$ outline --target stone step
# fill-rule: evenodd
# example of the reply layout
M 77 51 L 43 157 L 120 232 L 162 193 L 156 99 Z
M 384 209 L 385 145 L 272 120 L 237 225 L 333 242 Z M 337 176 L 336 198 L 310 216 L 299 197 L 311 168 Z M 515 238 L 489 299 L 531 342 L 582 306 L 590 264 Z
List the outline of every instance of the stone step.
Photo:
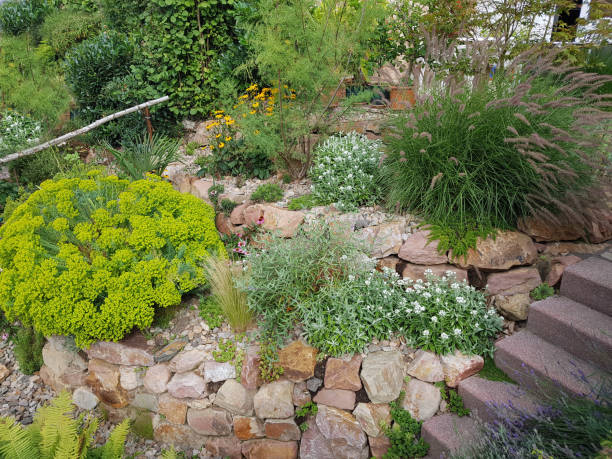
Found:
M 590 308 L 565 297 L 554 296 L 532 304 L 529 310 L 529 317 L 526 328 L 532 333 L 582 359 L 593 363 L 600 368 L 608 372 L 612 372 L 612 317 Z
M 612 316 L 612 262 L 603 259 L 599 257 L 590 257 L 590 258 L 566 268 L 563 274 L 560 291 L 562 295 L 587 306 L 597 310 L 609 316 Z
M 453 452 L 466 445 L 478 434 L 478 426 L 475 420 L 468 416 L 460 417 L 454 414 L 447 413 L 430 418 L 423 423 L 421 433 L 422 437 L 430 446 L 426 459 L 438 459 L 446 457 L 449 452 Z
M 590 394 L 593 388 L 601 385 L 602 371 L 562 349 L 531 333 L 527 329 L 497 341 L 494 360 L 496 365 L 512 378 L 527 389 L 536 392 L 536 397 L 538 390 L 550 392 L 554 385 L 575 394 Z M 588 377 L 589 383 L 585 381 Z
M 458 386 L 458 393 L 462 398 L 465 407 L 471 410 L 470 415 L 485 422 L 492 423 L 499 419 L 499 417 L 505 417 L 511 414 L 511 408 L 513 407 L 529 413 L 535 412 L 537 405 L 535 399 L 529 394 L 518 386 L 510 383 L 497 381 L 492 381 L 476 376 L 472 376 L 460 382 Z

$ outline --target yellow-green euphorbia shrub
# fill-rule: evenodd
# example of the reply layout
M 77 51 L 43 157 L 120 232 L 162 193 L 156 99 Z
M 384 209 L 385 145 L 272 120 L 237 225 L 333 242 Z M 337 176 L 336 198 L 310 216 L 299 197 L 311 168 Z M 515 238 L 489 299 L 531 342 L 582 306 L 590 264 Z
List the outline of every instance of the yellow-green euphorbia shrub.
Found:
M 205 282 L 201 261 L 211 253 L 227 256 L 215 227 L 212 207 L 193 196 L 175 191 L 170 184 L 154 176 L 142 180 L 131 182 L 112 176 L 93 176 L 88 179 L 65 179 L 45 181 L 8 219 L 0 231 L 0 305 L 9 319 L 18 319 L 46 334 L 73 335 L 78 346 L 86 346 L 96 340 L 119 340 L 135 327 L 144 328 L 151 324 L 156 308 L 179 304 L 182 293 L 192 290 Z

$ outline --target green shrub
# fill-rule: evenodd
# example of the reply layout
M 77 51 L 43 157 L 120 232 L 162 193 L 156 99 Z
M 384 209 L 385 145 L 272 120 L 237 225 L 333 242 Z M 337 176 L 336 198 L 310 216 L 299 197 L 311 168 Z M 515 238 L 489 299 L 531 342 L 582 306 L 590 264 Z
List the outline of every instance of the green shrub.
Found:
M 313 184 L 313 195 L 316 199 L 325 204 L 335 203 L 340 210 L 353 210 L 358 206 L 375 204 L 381 197 L 380 187 L 378 183 L 378 175 L 382 154 L 382 145 L 380 141 L 370 140 L 364 135 L 353 132 L 343 136 L 332 136 L 316 148 L 314 162 L 309 174 Z
M 156 133 L 150 138 L 148 134 L 144 134 L 140 139 L 128 139 L 123 142 L 123 148 L 120 150 L 115 149 L 107 143 L 105 145 L 106 150 L 112 154 L 124 175 L 134 180 L 138 180 L 144 178 L 145 174 L 150 173 L 161 175 L 162 173 L 170 163 L 178 160 L 180 156 L 179 153 L 180 141 L 176 139 L 172 139 L 161 136 Z
M 279 185 L 272 183 L 264 184 L 258 186 L 256 190 L 251 194 L 251 200 L 255 201 L 272 202 L 276 202 L 282 200 L 284 194 L 282 190 Z
M 114 78 L 128 73 L 133 53 L 132 45 L 126 37 L 114 31 L 105 31 L 97 36 L 86 40 L 75 46 L 67 53 L 64 65 L 65 76 L 66 82 L 75 95 L 79 103 L 84 107 L 96 105 L 100 93 L 103 87 Z
M 220 207 L 221 211 L 227 216 L 231 216 L 230 215 L 233 210 L 239 204 L 229 199 L 225 198 L 221 200 Z
M 462 417 L 470 414 L 470 410 L 465 407 L 462 398 L 455 389 L 449 388 L 447 389 L 444 382 L 441 382 L 434 384 L 439 387 L 442 399 L 447 402 L 447 408 L 449 412 L 457 414 L 460 417 Z
M 97 15 L 82 11 L 71 9 L 62 9 L 55 11 L 48 16 L 41 27 L 40 32 L 42 41 L 52 48 L 55 55 L 62 57 L 73 46 L 86 39 L 90 38 L 98 33 L 100 26 L 100 19 Z
M 0 211 L 3 211 L 6 203 L 8 199 L 11 199 L 17 197 L 19 193 L 19 189 L 18 185 L 12 182 L 4 180 L 0 180 Z
M 211 330 L 220 327 L 224 321 L 223 312 L 218 304 L 214 300 L 214 299 L 209 296 L 200 299 L 199 310 L 199 314 L 202 319 L 207 323 Z
M 51 401 L 50 405 L 39 407 L 34 417 L 34 421 L 30 426 L 24 427 L 13 418 L 7 417 L 0 418 L 0 459 L 24 458 L 24 459 L 48 457 L 74 459 L 80 458 L 89 459 L 113 459 L 123 457 L 124 453 L 124 445 L 130 426 L 129 420 L 125 420 L 113 429 L 104 445 L 92 448 L 94 437 L 98 430 L 99 420 L 90 414 L 84 413 L 74 418 L 76 407 L 71 400 L 71 395 L 65 391 Z
M 438 241 L 438 252 L 443 255 L 448 251 L 452 250 L 454 257 L 465 257 L 470 248 L 475 248 L 479 237 L 485 239 L 490 236 L 494 239 L 497 231 L 494 228 L 473 222 L 454 220 L 449 219 L 443 222 L 427 225 L 427 228 L 430 232 L 429 241 Z
M 543 300 L 555 294 L 554 288 L 550 286 L 547 283 L 543 283 L 531 291 L 530 296 L 536 301 Z
M 56 64 L 35 52 L 36 48 L 32 39 L 26 36 L 15 37 L 0 34 L 0 97 L 4 105 L 23 115 L 28 115 L 36 122 L 42 125 L 42 133 L 56 127 L 61 116 L 68 113 L 71 97 Z
M 312 194 L 310 193 L 305 195 L 295 198 L 290 201 L 288 205 L 289 210 L 298 210 L 309 209 L 323 204 Z
M 14 350 L 15 356 L 19 364 L 20 371 L 24 374 L 29 375 L 39 370 L 43 364 L 42 349 L 45 343 L 45 337 L 40 333 L 29 327 L 23 327 L 18 329 L 14 339 L 15 346 Z
M 43 21 L 45 17 L 53 8 L 53 2 L 46 0 L 8 0 L 0 4 L 0 31 L 7 34 L 16 35 L 29 31 Z
M 19 318 L 26 326 L 32 326 L 45 335 L 73 335 L 79 348 L 97 340 L 119 340 L 135 327 L 143 329 L 151 325 L 156 308 L 172 306 L 180 302 L 182 293 L 192 290 L 205 282 L 204 271 L 200 264 L 212 251 L 224 255 L 225 251 L 216 231 L 213 208 L 192 196 L 174 191 L 170 183 L 154 178 L 131 182 L 111 176 L 88 179 L 63 179 L 44 182 L 25 202 L 16 209 L 0 229 L 0 304 L 10 321 Z
M 424 457 L 429 450 L 429 446 L 420 435 L 421 434 L 422 422 L 416 420 L 411 417 L 410 413 L 402 408 L 402 402 L 406 393 L 402 391 L 399 396 L 398 400 L 390 403 L 391 411 L 391 417 L 394 424 L 392 428 L 388 426 L 384 426 L 385 435 L 389 438 L 391 445 L 385 454 L 382 459 L 398 459 L 420 457 Z
M 21 158 L 10 163 L 8 167 L 18 175 L 21 183 L 29 187 L 33 187 L 37 186 L 42 182 L 52 178 L 60 173 L 64 173 L 81 163 L 78 154 L 64 151 L 53 147 L 32 155 Z
M 600 138 L 610 127 L 604 119 L 602 99 L 588 91 L 603 83 L 597 77 L 583 78 L 580 73 L 567 75 L 543 58 L 536 63 L 528 60 L 522 70 L 515 68 L 515 79 L 499 74 L 492 83 L 475 90 L 456 91 L 450 94 L 434 91 L 430 98 L 417 105 L 394 124 L 394 132 L 388 139 L 389 155 L 384 164 L 383 175 L 387 190 L 387 201 L 390 208 L 420 213 L 434 223 L 452 222 L 465 226 L 476 225 L 482 229 L 515 227 L 518 217 L 535 214 L 557 224 L 561 219 L 579 220 L 588 207 L 578 201 L 590 201 L 589 190 L 601 172 L 605 147 Z M 573 126 L 584 126 L 579 131 Z

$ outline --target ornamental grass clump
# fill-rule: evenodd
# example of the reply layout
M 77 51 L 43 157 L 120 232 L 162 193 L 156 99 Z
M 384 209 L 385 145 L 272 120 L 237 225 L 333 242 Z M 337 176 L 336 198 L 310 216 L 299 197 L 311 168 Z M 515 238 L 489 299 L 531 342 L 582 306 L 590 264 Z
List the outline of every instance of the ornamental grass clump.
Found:
M 225 250 L 214 225 L 214 209 L 193 196 L 175 191 L 171 184 L 154 177 L 133 182 L 119 179 L 115 176 L 101 177 L 95 175 L 91 178 L 48 180 L 12 213 L 0 230 L 0 305 L 9 320 L 19 319 L 24 325 L 31 326 L 45 335 L 73 335 L 79 348 L 98 340 L 118 341 L 135 327 L 142 329 L 151 325 L 156 309 L 180 304 L 182 293 L 190 291 L 205 283 L 206 278 L 201 263 L 213 252 L 225 257 Z
M 429 96 L 394 124 L 394 131 L 389 138 L 389 153 L 384 162 L 383 174 L 389 208 L 421 213 L 432 223 L 459 222 L 466 226 L 475 224 L 484 227 L 515 227 L 520 217 L 534 215 L 556 224 L 563 221 L 577 221 L 586 224 L 597 194 L 594 190 L 607 165 L 606 152 L 610 134 L 611 114 L 606 110 L 611 96 L 598 94 L 596 90 L 610 80 L 609 76 L 585 73 L 553 62 L 553 56 L 532 53 L 518 57 L 507 70 L 496 75 L 492 82 L 484 82 L 469 90 L 466 85 L 449 82 L 444 90 L 433 90 Z
M 316 148 L 314 163 L 309 174 L 312 180 L 312 193 L 317 200 L 325 204 L 335 203 L 340 210 L 353 210 L 359 206 L 375 204 L 381 197 L 381 189 L 378 183 L 378 173 L 379 165 L 382 155 L 382 143 L 352 131 L 348 135 L 331 137 Z

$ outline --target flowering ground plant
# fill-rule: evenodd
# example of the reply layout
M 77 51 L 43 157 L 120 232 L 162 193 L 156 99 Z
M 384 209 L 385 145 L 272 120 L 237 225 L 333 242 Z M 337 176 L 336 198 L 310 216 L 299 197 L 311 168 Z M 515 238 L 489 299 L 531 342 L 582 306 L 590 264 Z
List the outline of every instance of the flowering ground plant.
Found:
M 335 203 L 340 210 L 352 210 L 361 205 L 372 205 L 381 197 L 380 188 L 377 183 L 377 171 L 382 155 L 382 142 L 375 140 L 370 140 L 365 136 L 352 131 L 348 135 L 331 137 L 316 148 L 314 164 L 310 171 L 310 175 L 313 183 L 312 188 L 314 197 L 327 204 Z
M 42 133 L 42 129 L 41 124 L 31 118 L 12 111 L 7 110 L 0 113 L 0 157 L 13 153 L 24 147 L 37 143 Z

